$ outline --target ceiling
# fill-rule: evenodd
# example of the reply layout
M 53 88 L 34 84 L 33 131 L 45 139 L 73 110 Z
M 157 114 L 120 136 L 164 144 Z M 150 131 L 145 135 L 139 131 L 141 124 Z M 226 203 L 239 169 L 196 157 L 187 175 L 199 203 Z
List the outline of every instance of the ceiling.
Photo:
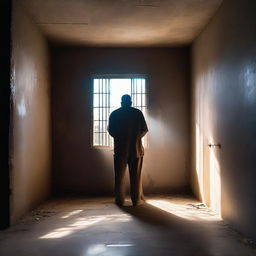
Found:
M 22 0 L 20 2 L 50 40 L 64 43 L 88 45 L 89 46 L 120 46 L 124 47 L 135 46 L 160 46 L 183 45 L 191 43 L 194 39 L 206 25 L 214 14 L 223 0 Z

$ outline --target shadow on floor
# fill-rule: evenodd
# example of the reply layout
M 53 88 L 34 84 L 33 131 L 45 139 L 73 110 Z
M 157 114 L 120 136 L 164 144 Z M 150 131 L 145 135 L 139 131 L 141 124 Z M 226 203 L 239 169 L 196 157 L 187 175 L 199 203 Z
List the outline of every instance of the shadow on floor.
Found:
M 147 224 L 151 227 L 150 230 L 152 232 L 156 231 L 162 233 L 162 241 L 168 241 L 169 239 L 170 244 L 174 244 L 181 249 L 182 255 L 193 256 L 208 256 L 212 255 L 209 243 L 209 239 L 206 231 L 199 222 L 191 221 L 184 219 L 146 203 L 137 207 L 129 206 L 124 206 L 120 207 L 121 210 L 133 216 L 139 221 Z M 150 241 L 153 243 L 155 241 Z
M 124 206 L 120 207 L 120 209 L 127 213 L 128 213 L 135 217 L 141 221 L 154 225 L 158 225 L 167 226 L 177 225 L 179 222 L 181 225 L 184 220 L 180 218 L 173 214 L 167 212 L 149 204 L 145 203 L 145 204 L 136 207 L 130 206 Z

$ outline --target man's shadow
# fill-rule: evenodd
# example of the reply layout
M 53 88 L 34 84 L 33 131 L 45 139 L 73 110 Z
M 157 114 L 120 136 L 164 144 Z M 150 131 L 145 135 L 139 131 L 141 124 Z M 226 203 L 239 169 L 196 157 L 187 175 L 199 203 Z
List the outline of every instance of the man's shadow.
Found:
M 200 225 L 200 222 L 190 221 L 184 218 L 179 217 L 176 215 L 163 210 L 157 207 L 151 205 L 147 203 L 143 203 L 145 204 L 135 207 L 131 206 L 121 206 L 120 209 L 125 212 L 134 217 L 138 221 L 147 226 L 147 232 L 152 232 L 152 238 L 155 237 L 155 239 L 161 239 L 160 243 L 163 244 L 166 240 L 166 244 L 170 244 L 174 245 L 175 249 L 178 253 L 177 255 L 196 256 L 208 256 L 212 255 L 210 252 L 209 239 L 207 239 L 207 231 L 204 227 Z M 160 235 L 154 236 L 154 232 Z M 155 240 L 151 243 L 158 243 Z

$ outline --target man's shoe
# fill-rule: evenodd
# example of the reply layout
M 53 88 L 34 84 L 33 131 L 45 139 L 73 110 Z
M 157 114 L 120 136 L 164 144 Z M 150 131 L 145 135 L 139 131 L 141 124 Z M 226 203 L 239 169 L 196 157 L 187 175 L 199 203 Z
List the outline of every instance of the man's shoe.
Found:
M 145 200 L 140 200 L 137 202 L 133 202 L 133 205 L 134 207 L 139 206 L 145 204 Z
M 124 205 L 124 201 L 120 200 L 117 200 L 116 198 L 115 203 L 115 204 L 121 207 Z

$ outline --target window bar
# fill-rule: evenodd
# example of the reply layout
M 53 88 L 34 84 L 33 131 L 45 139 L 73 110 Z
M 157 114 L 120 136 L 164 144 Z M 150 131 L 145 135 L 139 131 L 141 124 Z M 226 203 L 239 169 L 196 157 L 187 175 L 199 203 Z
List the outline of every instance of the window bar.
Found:
M 102 133 L 101 137 L 102 135 L 102 139 L 101 143 L 102 141 L 102 146 L 104 146 L 104 87 L 105 79 L 102 79 L 102 83 L 103 81 L 102 86 L 102 116 L 101 120 L 102 124 Z
M 143 110 L 142 107 L 143 104 L 142 97 L 143 99 L 142 94 L 142 79 L 140 79 L 140 83 L 141 95 L 141 112 Z
M 105 122 L 104 120 L 105 126 L 104 124 L 105 130 L 105 146 L 108 145 L 107 142 L 107 135 L 108 137 L 107 130 L 107 79 L 105 79 L 105 106 L 104 110 L 105 114 Z
M 145 105 L 144 103 L 145 107 L 145 112 L 147 115 L 147 108 L 146 107 L 148 103 L 147 102 L 147 96 L 146 85 L 146 81 L 144 81 L 144 86 L 145 100 Z
M 102 138 L 103 136 L 102 142 L 102 146 L 106 145 L 105 144 L 105 133 L 104 124 L 105 120 L 104 122 L 105 118 L 105 106 L 104 101 L 105 97 L 104 92 L 105 94 L 105 79 L 103 79 L 103 87 L 102 102 Z
M 99 134 L 100 130 L 100 78 L 98 81 L 98 89 L 99 87 L 98 94 L 98 120 L 99 118 L 98 125 L 98 135 L 97 133 L 98 139 L 98 145 L 100 145 L 100 132 Z
M 133 107 L 135 107 L 135 103 L 134 94 L 134 81 L 132 78 L 131 82 L 132 80 L 132 90 L 131 95 L 132 99 Z
M 108 117 L 109 119 L 110 111 L 110 79 L 106 80 L 108 81 L 108 106 L 107 104 L 108 108 Z M 111 139 L 109 133 L 108 136 L 108 146 L 111 146 Z
M 98 116 L 97 120 L 98 118 L 97 126 L 97 130 L 98 144 L 99 146 L 100 140 L 99 135 L 100 137 L 99 132 L 100 127 L 99 129 L 99 127 L 100 123 L 99 125 L 100 113 L 100 80 L 98 80 L 98 87 L 99 85 L 98 89 L 99 87 L 98 94 Z
M 103 141 L 102 134 L 103 126 L 102 121 L 103 113 L 102 109 L 103 111 L 102 107 L 103 99 L 103 93 L 102 95 L 103 89 L 103 79 L 101 79 L 101 97 L 100 95 L 101 99 L 101 105 L 100 103 L 101 108 L 99 109 L 101 109 L 100 124 L 100 144 L 102 147 L 102 139 Z
M 135 91 L 136 99 L 136 108 L 138 108 L 138 83 L 137 79 L 135 79 L 135 83 L 136 87 L 135 85 L 136 93 Z
M 108 124 L 109 114 L 109 99 L 108 101 L 109 97 L 109 80 L 107 80 L 107 96 L 106 94 L 107 98 L 107 119 L 106 128 L 108 128 Z M 109 144 L 109 134 L 107 131 L 107 146 L 111 146 Z
M 107 129 L 108 125 L 108 79 L 106 79 L 106 123 L 105 121 L 106 125 L 106 146 L 109 146 L 108 141 L 108 133 Z
M 131 96 L 133 104 L 134 107 L 133 94 L 133 79 L 131 79 Z
M 98 147 L 100 144 L 100 85 L 101 81 L 99 78 L 98 83 L 99 88 L 98 86 L 99 90 L 98 91 L 98 111 L 99 115 L 98 116 L 98 131 L 97 129 L 98 135 L 97 133 L 98 137 Z
M 105 94 L 104 96 L 105 88 L 105 79 L 103 79 L 103 83 L 102 98 L 102 146 L 106 145 L 104 144 L 105 138 L 105 134 L 104 123 L 105 115 L 104 111 L 105 112 L 104 98 Z
M 101 90 L 101 116 L 100 120 L 101 124 L 101 132 L 100 130 L 101 134 L 101 146 L 103 146 L 103 97 L 104 83 L 104 79 L 102 79 Z
M 136 79 L 134 79 L 134 95 L 135 107 L 137 107 L 137 103 L 136 94 L 136 87 L 137 87 L 136 83 Z
M 102 146 L 104 146 L 104 89 L 105 79 L 103 79 L 102 90 L 102 120 L 101 118 L 102 126 Z
M 136 107 L 136 82 L 134 78 L 133 80 L 133 95 L 134 107 Z
M 140 104 L 138 105 L 140 106 L 139 109 L 142 110 L 141 105 L 142 107 L 141 96 L 141 78 L 138 79 L 138 84 L 140 84 L 140 87 L 138 87 L 138 96 Z
M 136 109 L 138 106 L 138 95 L 137 91 L 138 89 L 137 83 L 137 79 L 135 79 L 135 94 L 136 98 L 135 96 L 136 100 Z
M 139 110 L 139 100 L 138 95 L 139 97 L 138 92 L 138 80 L 136 77 L 136 97 L 137 107 Z
M 101 127 L 101 120 L 100 122 L 101 118 L 101 106 L 100 108 L 101 102 L 101 86 L 102 82 L 100 78 L 99 83 L 99 147 L 101 144 L 101 133 L 100 135 Z
M 103 133 L 102 134 L 103 138 L 102 143 L 104 147 L 105 145 L 105 132 L 106 134 L 105 129 L 105 87 L 106 79 L 103 79 L 104 83 L 103 84 L 103 92 L 102 96 L 103 100 L 102 105 L 103 109 L 102 107 L 102 115 L 103 113 L 102 122 L 103 129 L 102 131 Z
M 110 111 L 110 79 L 108 79 L 108 117 L 109 119 Z M 108 138 L 109 142 L 108 140 L 109 146 L 111 146 L 110 136 L 108 133 Z
M 135 85 L 136 92 L 135 90 L 136 100 L 136 108 L 138 108 L 138 83 L 136 78 L 135 81 L 135 83 L 136 87 Z
M 145 79 L 143 84 L 144 88 L 143 86 L 144 94 L 144 99 L 145 113 L 147 116 L 147 107 L 146 109 L 147 103 L 147 96 L 146 85 L 146 81 Z
M 138 85 L 137 87 L 137 93 L 138 103 L 138 107 L 141 111 L 140 95 L 139 87 Z M 137 83 L 139 86 L 140 83 L 140 79 L 137 79 Z
M 106 146 L 109 146 L 108 139 L 108 135 L 109 137 L 107 129 L 108 125 L 108 79 L 106 79 L 106 96 L 105 94 L 106 98 L 106 109 L 105 107 L 106 111 L 106 122 L 105 120 L 106 128 Z
M 95 143 L 95 123 L 94 119 L 95 119 L 94 115 L 95 101 L 94 97 L 95 93 L 95 83 L 94 85 L 95 81 L 93 78 L 93 92 L 92 96 L 93 108 L 92 106 L 93 114 L 92 122 L 93 124 L 93 146 Z
M 134 79 L 131 79 L 131 86 L 132 84 L 131 89 L 131 95 L 134 108 L 136 106 L 135 103 L 134 90 Z
M 109 115 L 111 112 L 111 107 L 110 109 L 111 103 L 111 99 L 110 101 L 111 97 L 110 99 L 111 90 L 110 79 L 109 80 Z M 110 140 L 110 144 L 113 148 L 113 138 L 109 136 Z
M 136 109 L 137 107 L 137 94 L 136 96 L 137 90 L 137 83 L 135 78 L 134 80 L 134 91 L 135 105 Z
M 104 147 L 106 144 L 106 133 L 105 128 L 106 112 L 106 102 L 105 100 L 106 96 L 105 91 L 106 93 L 106 79 L 104 79 L 104 84 L 103 99 L 104 97 L 103 112 L 104 116 L 103 121 L 104 126 L 103 124 L 104 131 L 102 132 L 104 132 L 103 137 L 104 138 L 103 143 Z

